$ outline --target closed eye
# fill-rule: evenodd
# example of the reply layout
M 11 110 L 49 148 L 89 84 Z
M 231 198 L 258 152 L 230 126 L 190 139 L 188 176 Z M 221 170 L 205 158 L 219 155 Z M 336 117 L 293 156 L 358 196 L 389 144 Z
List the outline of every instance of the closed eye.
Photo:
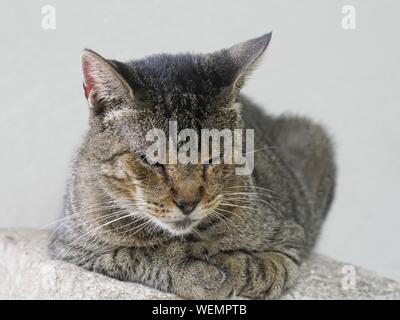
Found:
M 165 166 L 162 164 L 158 162 L 149 161 L 149 160 L 146 155 L 141 155 L 139 158 L 142 164 L 161 174 L 165 174 L 166 172 Z

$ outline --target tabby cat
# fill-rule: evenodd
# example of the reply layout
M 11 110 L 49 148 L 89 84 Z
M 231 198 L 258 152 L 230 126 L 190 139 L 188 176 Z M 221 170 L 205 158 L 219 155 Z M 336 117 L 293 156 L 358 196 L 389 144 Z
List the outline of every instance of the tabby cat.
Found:
M 284 291 L 294 285 L 299 275 L 299 266 L 313 247 L 333 198 L 335 182 L 335 166 L 332 144 L 328 135 L 321 126 L 303 117 L 268 115 L 239 92 L 245 80 L 269 45 L 271 33 L 222 50 L 207 54 L 161 54 L 124 63 L 105 59 L 91 50 L 84 50 L 82 57 L 85 93 L 90 109 L 90 127 L 74 161 L 66 192 L 63 213 L 49 245 L 52 256 L 120 280 L 138 282 L 185 298 L 200 299 L 223 299 L 238 296 L 261 299 L 279 298 Z M 254 172 L 250 175 L 236 175 L 230 164 L 172 164 L 150 163 L 144 155 L 148 144 L 145 133 L 154 128 L 166 130 L 170 120 L 176 121 L 180 129 L 189 128 L 198 131 L 204 128 L 228 129 L 249 128 L 255 131 Z

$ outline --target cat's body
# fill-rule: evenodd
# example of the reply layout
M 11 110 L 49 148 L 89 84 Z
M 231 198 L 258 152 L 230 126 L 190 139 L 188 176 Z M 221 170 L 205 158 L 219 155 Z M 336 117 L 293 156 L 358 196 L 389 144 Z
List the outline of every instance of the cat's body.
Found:
M 332 199 L 335 181 L 335 168 L 331 143 L 323 129 L 307 119 L 287 116 L 275 118 L 266 114 L 244 97 L 238 97 L 239 88 L 248 69 L 265 49 L 269 41 L 270 34 L 214 54 L 192 58 L 156 57 L 126 66 L 116 62 L 109 64 L 90 51 L 83 59 L 88 101 L 92 108 L 91 128 L 75 160 L 65 199 L 64 217 L 56 231 L 49 249 L 53 256 L 122 280 L 135 281 L 188 298 L 225 298 L 235 295 L 257 298 L 276 298 L 295 283 L 299 266 L 313 246 Z M 176 119 L 181 128 L 250 128 L 255 130 L 255 170 L 252 176 L 233 175 L 231 167 L 222 165 L 210 168 L 199 165 L 171 165 L 152 167 L 136 158 L 143 148 L 143 132 L 154 126 L 164 128 L 169 119 Z M 173 64 L 187 64 L 182 70 Z M 199 76 L 208 81 L 192 81 Z M 151 70 L 159 71 L 159 76 L 152 75 Z M 232 67 L 222 71 L 224 63 Z M 160 76 L 165 85 L 160 85 Z

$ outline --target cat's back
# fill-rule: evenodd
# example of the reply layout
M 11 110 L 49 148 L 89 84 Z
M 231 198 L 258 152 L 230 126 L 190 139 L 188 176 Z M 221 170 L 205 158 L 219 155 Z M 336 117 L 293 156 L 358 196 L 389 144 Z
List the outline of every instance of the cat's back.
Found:
M 304 226 L 309 236 L 309 244 L 313 245 L 321 224 L 331 205 L 334 195 L 336 175 L 336 169 L 333 144 L 329 135 L 322 125 L 302 116 L 286 115 L 274 116 L 267 113 L 260 107 L 244 96 L 240 96 L 240 100 L 243 106 L 242 113 L 245 129 L 254 129 L 254 167 L 253 178 L 256 185 L 260 187 L 272 190 L 279 199 L 275 205 L 284 207 L 283 212 Z

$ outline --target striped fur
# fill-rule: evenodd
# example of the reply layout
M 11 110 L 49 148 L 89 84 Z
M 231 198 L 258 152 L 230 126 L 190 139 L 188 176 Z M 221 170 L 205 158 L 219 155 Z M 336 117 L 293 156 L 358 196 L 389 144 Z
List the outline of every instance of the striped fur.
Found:
M 202 55 L 161 55 L 126 63 L 105 60 L 91 51 L 84 54 L 85 89 L 91 110 L 89 131 L 74 161 L 66 192 L 63 215 L 53 235 L 49 248 L 52 256 L 121 280 L 139 282 L 186 298 L 201 299 L 211 298 L 222 299 L 238 295 L 258 299 L 277 299 L 283 292 L 294 285 L 299 275 L 299 266 L 313 247 L 333 198 L 335 183 L 335 167 L 333 150 L 330 138 L 322 127 L 308 119 L 294 116 L 275 117 L 267 114 L 245 97 L 237 94 L 244 80 L 270 41 L 270 34 L 212 54 Z M 145 148 L 144 135 L 151 128 L 166 128 L 167 120 L 176 120 L 182 128 L 250 128 L 255 130 L 255 170 L 251 176 L 235 176 L 231 166 L 169 165 L 162 167 L 152 167 L 142 161 L 141 155 Z M 172 200 L 177 196 L 190 198 L 199 197 L 199 204 L 191 215 L 198 218 L 189 228 L 167 223 L 172 219 L 179 219 L 182 215 Z

